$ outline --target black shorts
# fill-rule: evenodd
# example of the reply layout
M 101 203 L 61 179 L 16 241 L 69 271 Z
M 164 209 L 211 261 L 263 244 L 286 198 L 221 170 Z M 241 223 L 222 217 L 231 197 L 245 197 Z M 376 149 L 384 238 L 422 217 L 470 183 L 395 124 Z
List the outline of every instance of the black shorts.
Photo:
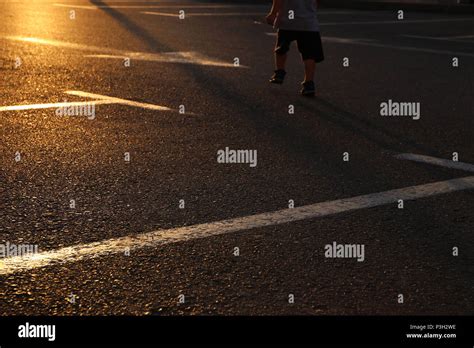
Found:
M 274 51 L 278 54 L 284 54 L 288 52 L 290 47 L 291 42 L 296 40 L 297 42 L 298 49 L 302 56 L 303 60 L 313 59 L 317 62 L 322 62 L 324 59 L 324 55 L 320 36 L 320 32 L 310 31 L 302 31 L 284 30 L 280 29 L 278 33 L 277 43 Z

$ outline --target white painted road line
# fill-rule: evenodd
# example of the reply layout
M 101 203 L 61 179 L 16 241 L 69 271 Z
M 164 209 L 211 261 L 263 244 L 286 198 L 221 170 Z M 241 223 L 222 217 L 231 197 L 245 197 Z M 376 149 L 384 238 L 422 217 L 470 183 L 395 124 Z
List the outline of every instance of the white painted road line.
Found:
M 401 159 L 414 161 L 439 166 L 462 170 L 467 171 L 474 172 L 474 165 L 468 163 L 452 161 L 453 160 L 444 159 L 428 156 L 409 153 L 400 154 L 395 156 L 396 158 Z
M 132 60 L 137 60 L 158 62 L 167 63 L 179 63 L 200 65 L 233 68 L 248 68 L 243 64 L 236 66 L 232 63 L 211 58 L 196 52 L 167 52 L 157 53 L 137 52 L 121 50 L 110 48 L 86 45 L 55 40 L 52 40 L 32 37 L 12 36 L 7 36 L 6 39 L 11 40 L 50 46 L 79 50 L 84 51 L 95 52 L 98 54 L 85 55 L 85 57 L 96 58 L 105 58 L 120 59 L 129 58 Z
M 324 41 L 330 42 L 343 43 L 356 44 L 362 42 L 368 43 L 369 42 L 373 42 L 373 40 L 363 39 L 352 39 L 348 38 L 334 37 L 325 36 L 321 38 L 323 42 Z M 277 32 L 267 32 L 266 35 L 271 36 L 277 36 Z
M 33 104 L 16 105 L 10 106 L 0 106 L 0 112 L 5 111 L 16 111 L 31 110 L 38 109 L 59 108 L 64 107 L 81 106 L 85 106 L 93 104 L 93 105 L 108 104 L 115 104 L 115 102 L 110 100 L 93 100 L 95 101 L 81 102 L 61 102 L 55 103 Z
M 329 42 L 345 44 L 349 44 L 365 46 L 382 48 L 386 48 L 407 51 L 411 51 L 425 53 L 431 53 L 444 55 L 457 56 L 470 57 L 470 58 L 474 57 L 474 53 L 471 53 L 455 51 L 439 50 L 406 46 L 400 46 L 388 44 L 383 44 L 377 43 L 372 40 L 362 39 L 339 38 L 337 37 L 326 37 L 322 36 L 322 41 Z M 275 37 L 276 33 L 268 33 L 267 31 L 266 35 Z
M 256 13 L 248 12 L 226 12 L 228 13 L 222 12 L 199 13 L 190 13 L 186 12 L 185 14 L 185 18 L 190 17 L 196 17 L 203 16 L 205 17 L 210 16 L 214 17 L 229 16 L 261 16 L 263 17 L 267 14 L 263 12 Z M 175 17 L 179 17 L 179 13 L 156 12 L 150 11 L 143 11 L 139 13 L 150 15 L 163 16 Z
M 171 13 L 162 13 L 146 11 L 142 11 L 144 12 L 140 12 L 141 14 L 156 15 L 160 16 L 175 17 L 179 17 L 179 14 Z
M 413 47 L 409 46 L 401 46 L 389 44 L 381 44 L 373 42 L 365 41 L 359 39 L 357 40 L 352 40 L 350 39 L 343 42 L 332 40 L 333 42 L 337 42 L 349 44 L 382 48 L 386 48 L 407 51 L 411 51 L 425 53 L 431 53 L 445 55 L 453 56 L 474 57 L 474 53 L 469 53 L 456 51 L 440 50 L 424 48 Z M 331 41 L 329 37 L 327 41 Z
M 54 3 L 53 6 L 60 7 L 64 7 L 74 9 L 83 9 L 92 10 L 96 10 L 100 7 L 96 6 L 80 5 L 71 5 L 58 3 Z
M 192 13 L 186 12 L 185 15 L 186 19 L 188 17 L 210 16 L 214 17 L 227 16 L 254 16 L 265 17 L 268 12 L 206 12 L 208 13 L 200 12 L 196 12 Z M 179 13 L 162 12 L 150 11 L 141 11 L 140 13 L 144 14 L 160 16 L 171 17 L 179 17 Z M 317 15 L 333 15 L 348 14 L 348 15 L 361 14 L 358 12 L 349 12 L 345 11 L 335 12 L 324 12 L 320 11 Z
M 92 10 L 107 9 L 229 9 L 252 8 L 260 8 L 269 9 L 269 4 L 228 4 L 224 5 L 210 4 L 205 5 L 183 4 L 167 4 L 145 5 L 79 5 L 58 3 L 54 3 L 53 6 L 59 7 L 83 9 Z M 317 15 L 324 15 L 328 14 L 333 15 L 347 15 L 362 14 L 379 16 L 379 12 L 357 10 L 353 11 L 335 10 L 319 10 Z
M 205 56 L 196 52 L 176 52 L 154 53 L 150 53 L 130 52 L 127 54 L 121 54 L 117 55 L 111 54 L 94 54 L 84 55 L 88 58 L 113 59 L 118 59 L 122 60 L 128 58 L 132 60 L 168 63 L 174 63 L 191 64 L 209 66 L 232 68 L 247 68 L 249 67 L 241 64 L 236 66 L 232 63 L 216 60 Z
M 469 35 L 465 36 L 445 37 L 433 37 L 429 36 L 409 35 L 403 35 L 403 37 L 413 38 L 418 39 L 432 40 L 441 41 L 458 42 L 465 43 L 473 43 L 472 41 L 464 40 L 466 39 L 474 37 Z
M 439 38 L 448 39 L 461 39 L 474 38 L 474 35 L 459 35 L 455 36 L 447 36 L 441 37 Z
M 164 111 L 172 111 L 173 109 L 163 106 L 152 104 L 147 103 L 137 102 L 130 100 L 113 97 L 97 94 L 90 93 L 81 91 L 67 91 L 64 93 L 71 95 L 89 98 L 97 99 L 111 102 L 115 104 L 119 104 L 124 105 L 141 108 L 153 110 Z
M 242 8 L 250 8 L 261 7 L 268 8 L 267 5 L 256 4 L 224 5 L 203 5 L 181 4 L 172 4 L 150 5 L 96 5 L 98 6 L 90 5 L 76 5 L 70 4 L 54 3 L 53 6 L 60 7 L 72 8 L 93 10 L 102 9 L 167 9 L 171 9 L 175 8 L 182 9 L 219 9 Z
M 370 43 L 375 41 L 371 39 L 355 39 L 336 37 L 331 37 L 327 36 L 322 38 L 323 41 L 338 43 L 351 44 Z
M 123 54 L 128 53 L 125 51 L 111 48 L 80 44 L 67 42 L 63 41 L 46 39 L 34 37 L 14 36 L 6 36 L 5 38 L 9 40 L 25 42 L 35 44 L 50 46 L 72 49 L 86 51 L 92 51 L 113 54 Z
M 313 204 L 295 208 L 208 223 L 155 231 L 91 243 L 72 246 L 23 257 L 15 257 L 3 259 L 0 263 L 0 275 L 6 275 L 42 267 L 81 261 L 101 256 L 123 253 L 126 249 L 135 250 L 147 247 L 155 247 L 171 243 L 182 242 L 246 230 L 271 226 L 347 212 L 389 204 L 395 204 L 399 199 L 406 200 L 411 200 L 474 188 L 474 176 L 461 178 L 398 189 L 332 201 Z
M 334 26 L 355 25 L 361 25 L 384 24 L 395 24 L 402 25 L 408 23 L 408 24 L 425 23 L 449 22 L 468 21 L 473 21 L 474 17 L 466 17 L 462 18 L 451 18 L 429 19 L 398 20 L 374 21 L 356 21 L 348 22 L 350 21 L 338 22 L 321 22 L 319 26 Z
M 323 15 L 367 15 L 379 17 L 381 12 L 382 11 L 377 11 L 357 10 L 350 11 L 346 10 L 331 10 L 325 9 L 327 10 L 318 10 L 317 14 L 318 16 Z M 392 14 L 389 10 L 388 12 L 384 12 L 391 15 Z

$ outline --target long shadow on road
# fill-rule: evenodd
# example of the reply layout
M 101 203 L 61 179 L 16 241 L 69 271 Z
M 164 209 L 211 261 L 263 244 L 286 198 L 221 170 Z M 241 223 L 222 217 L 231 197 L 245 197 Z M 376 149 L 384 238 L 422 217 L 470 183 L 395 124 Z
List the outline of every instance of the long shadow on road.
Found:
M 108 7 L 109 5 L 101 0 L 90 0 L 91 4 L 96 6 L 100 6 L 99 8 L 107 14 L 116 20 L 121 25 L 130 32 L 134 34 L 142 40 L 148 47 L 151 51 L 156 52 L 161 52 L 168 48 L 157 40 L 154 36 L 137 24 L 131 20 L 124 14 L 117 10 L 113 8 Z
M 179 68 L 203 84 L 209 90 L 226 102 L 228 106 L 233 106 L 235 110 L 239 110 L 240 117 L 245 117 L 249 123 L 254 125 L 255 129 L 265 134 L 269 134 L 278 141 L 282 141 L 287 148 L 306 158 L 309 162 L 317 160 L 318 149 L 322 147 L 308 130 L 314 129 L 314 125 L 309 122 L 291 123 L 268 110 L 268 106 L 259 99 L 251 94 L 244 94 L 220 77 L 212 76 L 209 70 L 204 70 L 198 65 L 179 64 Z M 358 137 L 362 137 L 378 146 L 386 152 L 397 153 L 401 151 L 406 151 L 408 147 L 424 154 L 437 155 L 437 151 L 410 139 L 402 137 L 361 117 L 347 111 L 321 98 L 317 98 L 313 100 L 302 100 L 297 103 L 310 112 L 318 111 L 317 116 L 353 133 Z M 140 39 L 154 52 L 174 51 L 173 48 L 161 42 L 151 33 L 133 21 L 124 14 L 109 6 L 101 0 L 89 0 L 93 5 L 100 6 L 100 9 L 116 20 L 121 25 Z M 321 163 L 328 174 L 340 171 L 340 167 L 334 163 Z M 257 112 L 259 117 L 254 117 Z

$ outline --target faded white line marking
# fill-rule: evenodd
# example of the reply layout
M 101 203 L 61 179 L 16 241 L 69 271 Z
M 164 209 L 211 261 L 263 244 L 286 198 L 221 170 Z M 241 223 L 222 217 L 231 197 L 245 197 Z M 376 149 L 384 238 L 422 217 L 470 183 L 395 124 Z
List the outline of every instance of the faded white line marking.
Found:
M 158 5 L 99 5 L 97 6 L 65 4 L 59 3 L 55 3 L 54 6 L 60 7 L 73 8 L 94 10 L 106 8 L 117 9 L 165 9 L 169 8 L 190 9 L 217 9 L 240 8 L 250 8 L 263 7 L 267 8 L 269 6 L 256 4 L 248 5 L 244 4 L 240 5 L 193 5 L 181 4 L 183 5 L 175 4 L 176 5 L 171 4 L 165 5 L 166 4 Z
M 357 44 L 360 43 L 369 43 L 374 41 L 370 39 L 353 39 L 337 37 L 331 37 L 327 36 L 322 38 L 323 41 L 339 43 Z
M 121 59 L 128 58 L 138 60 L 171 63 L 180 63 L 200 65 L 233 68 L 247 68 L 247 66 L 243 65 L 234 66 L 233 62 L 228 62 L 217 60 L 196 52 L 172 52 L 152 53 L 127 51 L 110 48 L 100 47 L 67 42 L 32 37 L 12 36 L 7 36 L 6 39 L 11 40 L 43 45 L 93 52 L 99 53 L 92 55 L 85 55 L 86 57 L 99 58 L 108 58 Z
M 449 39 L 459 39 L 474 38 L 474 35 L 460 35 L 456 36 L 446 36 L 440 38 Z
M 380 44 L 373 42 L 365 42 L 361 40 L 355 41 L 348 41 L 347 44 L 353 44 L 369 46 L 374 47 L 394 49 L 399 50 L 419 52 L 426 53 L 431 53 L 444 55 L 470 57 L 474 57 L 474 54 L 470 53 L 455 51 L 440 50 L 420 48 L 408 46 L 401 46 L 384 44 Z
M 393 203 L 394 205 L 399 199 L 411 200 L 474 188 L 474 176 L 461 178 L 393 190 L 298 207 L 293 209 L 288 209 L 214 222 L 156 231 L 91 243 L 72 246 L 28 256 L 7 258 L 0 265 L 0 275 L 6 275 L 42 267 L 71 262 L 76 262 L 102 256 L 124 252 L 128 248 L 134 250 L 147 247 L 155 247 L 171 243 L 182 242 L 262 227 L 278 225 L 287 223 L 379 206 Z
M 98 10 L 96 9 L 100 8 L 96 6 L 78 5 L 70 5 L 58 3 L 54 3 L 53 6 L 59 7 L 63 7 L 77 9 Z
M 466 17 L 464 18 L 451 18 L 429 19 L 400 20 L 378 21 L 357 21 L 347 22 L 349 21 L 343 22 L 324 22 L 320 23 L 320 26 L 333 26 L 354 25 L 360 25 L 383 24 L 399 24 L 401 25 L 405 23 L 414 24 L 418 23 L 441 22 L 449 22 L 466 21 L 470 21 L 474 20 L 474 17 Z
M 268 9 L 268 5 L 264 4 L 241 4 L 231 5 L 233 4 L 225 5 L 204 5 L 182 4 L 172 4 L 150 5 L 79 5 L 58 3 L 54 3 L 53 6 L 60 7 L 92 10 L 103 9 L 147 9 L 229 9 L 252 8 L 263 8 Z M 353 11 L 335 10 L 318 10 L 318 15 L 361 15 L 359 14 L 378 16 L 380 15 L 380 11 L 375 12 L 371 11 L 357 10 Z M 383 11 L 386 13 L 391 13 L 388 11 Z
M 355 44 L 361 42 L 368 42 L 371 40 L 362 40 L 356 39 L 358 40 L 353 39 L 336 37 L 331 37 L 325 36 L 321 38 L 323 42 L 324 41 L 340 43 L 348 43 Z M 271 36 L 277 36 L 277 33 L 273 32 L 267 32 L 266 35 Z
M 424 163 L 445 167 L 473 172 L 474 172 L 474 165 L 468 163 L 452 161 L 452 160 L 445 159 L 422 155 L 415 154 L 409 153 L 400 154 L 395 156 L 396 158 L 401 159 L 414 161 Z
M 455 51 L 449 51 L 441 50 L 429 49 L 407 46 L 402 46 L 383 44 L 377 43 L 371 40 L 363 39 L 351 39 L 347 38 L 327 37 L 322 37 L 322 41 L 345 44 L 351 44 L 365 46 L 373 47 L 386 48 L 407 51 L 412 51 L 426 53 L 430 53 L 446 55 L 451 55 L 469 57 L 474 57 L 474 53 L 470 53 Z M 265 33 L 270 36 L 275 36 L 277 33 Z
M 458 42 L 465 43 L 472 43 L 471 41 L 465 40 L 461 40 L 463 39 L 470 38 L 474 37 L 474 36 L 470 36 L 444 37 L 433 37 L 429 36 L 409 35 L 403 35 L 403 37 L 407 37 L 411 38 L 420 39 L 430 40 L 441 41 Z
M 144 11 L 139 13 L 150 15 L 164 16 L 171 17 L 179 17 L 179 14 L 169 13 L 162 13 L 154 12 Z
M 346 43 L 355 44 L 365 42 L 363 43 L 368 43 L 373 41 L 374 40 L 364 39 L 351 39 L 347 38 L 333 37 L 325 36 L 321 38 L 322 40 L 323 41 L 341 43 Z M 277 33 L 273 32 L 267 32 L 266 35 L 271 36 L 277 36 Z
M 373 12 L 369 11 L 359 10 L 351 11 L 325 10 L 318 10 L 317 13 L 318 17 L 320 15 L 359 15 L 380 16 L 380 12 L 378 11 Z M 387 14 L 392 14 L 389 12 L 384 12 Z
M 89 51 L 93 51 L 114 54 L 124 54 L 128 52 L 111 48 L 80 44 L 61 41 L 33 37 L 13 36 L 4 37 L 9 40 L 18 41 L 49 46 L 73 49 L 78 50 Z
M 214 17 L 227 16 L 265 16 L 265 13 L 236 12 L 230 13 L 231 12 L 226 13 L 222 12 L 213 12 L 209 13 L 185 13 L 185 18 L 189 17 L 210 16 Z M 179 17 L 179 13 L 173 14 L 174 13 L 157 12 L 147 11 L 143 11 L 142 14 L 161 16 Z
M 232 63 L 222 61 L 214 60 L 196 52 L 177 52 L 155 53 L 145 53 L 131 52 L 127 55 L 123 54 L 118 55 L 110 54 L 96 54 L 84 55 L 88 58 L 111 59 L 122 59 L 129 58 L 132 60 L 146 61 L 166 63 L 177 63 L 210 66 L 232 68 L 248 68 L 248 66 L 242 65 L 236 66 Z

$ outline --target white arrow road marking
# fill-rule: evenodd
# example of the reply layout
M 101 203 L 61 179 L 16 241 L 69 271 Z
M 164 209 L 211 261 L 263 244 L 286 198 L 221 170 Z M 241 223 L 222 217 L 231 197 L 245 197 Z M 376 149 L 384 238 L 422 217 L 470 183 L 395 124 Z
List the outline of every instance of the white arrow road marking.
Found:
M 409 153 L 400 154 L 395 156 L 396 158 L 414 161 L 424 163 L 440 166 L 467 171 L 474 172 L 474 165 L 468 163 L 460 162 L 428 156 Z
M 182 242 L 257 228 L 277 225 L 314 218 L 383 205 L 395 203 L 400 199 L 411 200 L 474 188 L 474 176 L 467 177 L 398 189 L 382 192 L 308 205 L 291 209 L 287 209 L 197 225 L 161 230 L 85 244 L 76 245 L 22 257 L 15 257 L 7 258 L 0 262 L 0 275 L 6 275 L 52 265 L 79 261 L 112 254 L 123 253 L 127 248 L 134 250 L 146 247 L 155 247 L 171 243 Z
M 174 109 L 163 106 L 152 104 L 132 101 L 130 100 L 113 97 L 97 94 L 90 93 L 81 91 L 67 91 L 64 93 L 71 95 L 102 100 L 112 102 L 116 104 L 120 104 L 125 105 L 142 108 L 146 109 L 164 111 L 170 111 Z
M 109 100 L 95 100 L 97 101 L 79 102 L 60 102 L 56 103 L 34 104 L 19 105 L 7 106 L 0 106 L 0 111 L 18 111 L 35 109 L 39 109 L 58 108 L 63 107 L 80 106 L 85 105 L 85 106 L 93 104 L 95 105 L 104 104 L 115 104 L 116 102 Z
M 37 109 L 55 108 L 88 105 L 95 104 L 93 105 L 108 104 L 117 104 L 159 111 L 174 111 L 174 109 L 159 105 L 134 101 L 120 98 L 91 93 L 80 91 L 67 91 L 64 93 L 71 95 L 88 98 L 96 99 L 97 100 L 74 102 L 63 102 L 55 103 L 35 104 L 31 104 L 7 106 L 0 106 L 0 112 L 5 111 L 17 111 Z M 195 115 L 190 112 L 185 112 L 189 115 Z

